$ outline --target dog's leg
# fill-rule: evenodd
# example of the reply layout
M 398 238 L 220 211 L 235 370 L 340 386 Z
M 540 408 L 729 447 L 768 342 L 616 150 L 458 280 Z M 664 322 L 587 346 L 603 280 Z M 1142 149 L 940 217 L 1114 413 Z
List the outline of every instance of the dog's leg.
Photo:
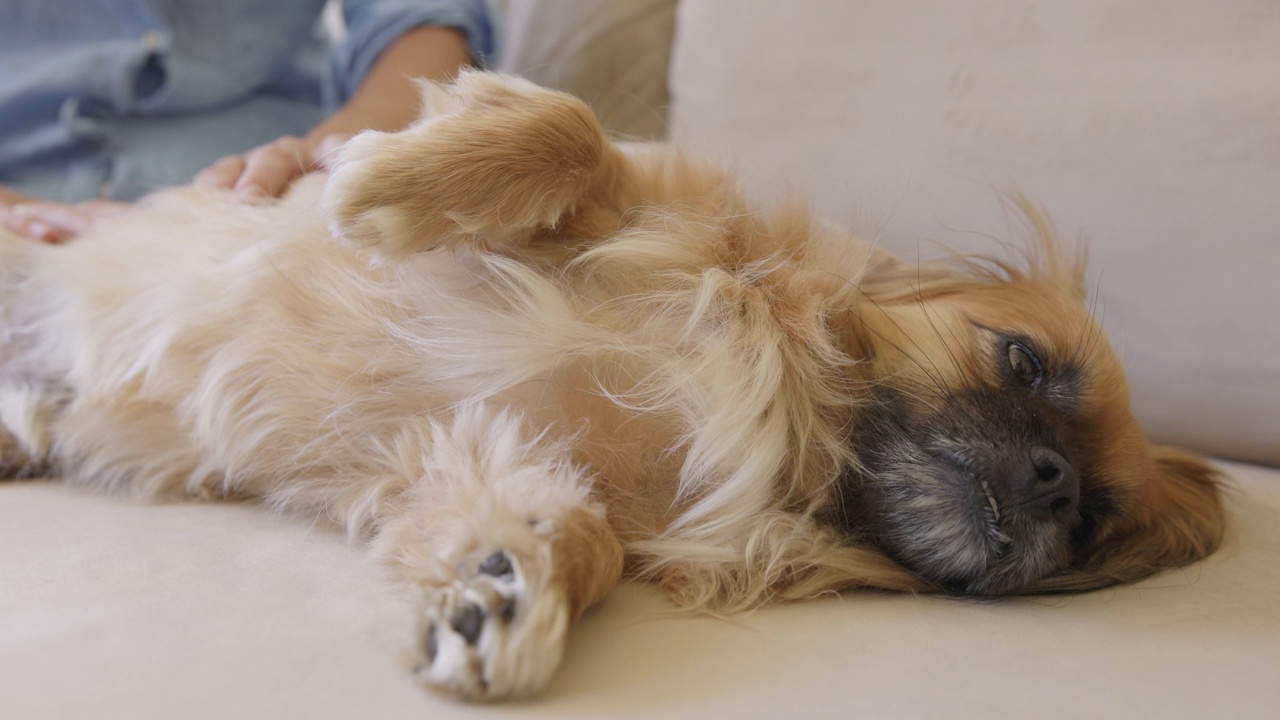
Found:
M 465 242 L 476 242 L 493 246 L 521 244 L 540 230 L 559 226 L 590 197 L 610 197 L 621 160 L 586 104 L 569 95 L 544 89 L 521 79 L 471 71 L 451 85 L 424 84 L 424 118 L 400 133 L 361 133 L 344 146 L 324 192 L 333 234 L 370 250 L 381 260 L 402 258 L 412 253 Z
M 399 443 L 400 464 L 419 478 L 393 501 L 375 536 L 374 551 L 421 595 L 421 664 L 416 673 L 427 686 L 478 701 L 530 695 L 546 686 L 560 661 L 569 629 L 585 609 L 599 600 L 619 581 L 623 551 L 605 517 L 604 509 L 589 498 L 590 477 L 568 460 L 566 447 L 543 438 L 523 439 L 517 417 L 474 409 L 459 412 L 449 423 L 433 423 Z

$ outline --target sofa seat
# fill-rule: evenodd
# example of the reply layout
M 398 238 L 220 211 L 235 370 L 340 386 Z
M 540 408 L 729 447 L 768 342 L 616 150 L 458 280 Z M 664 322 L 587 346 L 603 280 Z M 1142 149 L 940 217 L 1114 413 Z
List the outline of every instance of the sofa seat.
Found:
M 415 687 L 407 671 L 413 624 L 408 606 L 390 589 L 378 567 L 339 531 L 308 518 L 279 516 L 256 504 L 140 504 L 47 482 L 0 483 L 0 717 L 15 719 L 330 718 L 619 717 L 692 718 L 819 717 L 1269 718 L 1280 708 L 1280 602 L 1280 470 L 1230 464 L 1232 527 L 1225 549 L 1202 563 L 1126 586 L 1085 595 L 978 601 L 864 592 L 765 609 L 726 619 L 678 614 L 650 587 L 626 583 L 588 616 L 572 637 L 561 672 L 545 697 L 512 707 L 467 707 Z

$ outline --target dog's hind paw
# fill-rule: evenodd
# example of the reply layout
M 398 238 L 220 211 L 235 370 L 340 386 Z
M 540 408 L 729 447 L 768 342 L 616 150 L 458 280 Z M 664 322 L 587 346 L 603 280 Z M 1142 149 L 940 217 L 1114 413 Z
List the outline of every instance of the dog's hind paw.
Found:
M 416 670 L 417 677 L 429 687 L 471 700 L 494 700 L 526 696 L 546 687 L 561 659 L 570 622 L 568 604 L 561 593 L 537 571 L 539 563 L 522 561 L 507 550 L 496 550 L 470 559 L 459 571 L 459 576 L 445 586 L 426 589 L 422 646 L 425 660 Z
M 420 121 L 397 133 L 363 132 L 346 143 L 338 154 L 326 184 L 324 203 L 332 235 L 365 252 L 375 264 L 385 264 L 433 249 L 475 244 L 490 248 L 523 244 L 539 229 L 555 227 L 592 189 L 610 152 L 602 130 L 585 102 L 566 94 L 540 88 L 522 79 L 480 72 L 463 72 L 453 85 L 424 84 L 426 113 Z

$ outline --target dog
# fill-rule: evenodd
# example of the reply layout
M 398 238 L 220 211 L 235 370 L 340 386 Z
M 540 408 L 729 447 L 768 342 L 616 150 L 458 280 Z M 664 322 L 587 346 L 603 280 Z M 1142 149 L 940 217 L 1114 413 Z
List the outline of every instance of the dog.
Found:
M 1130 411 L 1124 373 L 1087 307 L 1082 259 L 1063 251 L 1044 213 L 1024 202 L 1032 247 L 1021 260 L 963 257 L 912 265 L 817 220 L 796 201 L 763 212 L 750 205 L 727 172 L 666 145 L 613 143 L 582 101 L 511 77 L 469 71 L 449 85 L 424 84 L 422 118 L 402 133 L 361 133 L 344 146 L 330 173 L 302 178 L 279 202 L 247 207 L 220 191 L 184 188 L 159 193 L 65 247 L 0 237 L 0 466 L 9 475 L 59 474 L 69 481 L 151 497 L 251 497 L 341 521 L 415 595 L 421 622 L 417 679 L 432 688 L 476 701 L 528 696 L 549 684 L 573 623 L 625 576 L 658 583 L 681 606 L 729 611 L 856 588 L 987 596 L 1092 590 L 1205 558 L 1219 545 L 1225 523 L 1217 474 L 1186 452 L 1150 445 Z

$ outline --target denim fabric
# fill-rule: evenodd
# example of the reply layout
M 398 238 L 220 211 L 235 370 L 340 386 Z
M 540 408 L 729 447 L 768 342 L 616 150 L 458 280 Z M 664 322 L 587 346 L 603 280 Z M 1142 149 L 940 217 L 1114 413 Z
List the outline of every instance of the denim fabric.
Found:
M 0 183 L 48 199 L 72 201 L 96 197 L 128 200 L 161 186 L 182 182 L 223 154 L 239 152 L 285 134 L 303 134 L 352 95 L 383 50 L 406 30 L 423 25 L 452 26 L 465 33 L 477 63 L 491 62 L 497 50 L 497 28 L 485 0 L 342 0 L 346 37 L 332 43 L 318 23 L 326 0 L 5 0 L 0 3 Z

